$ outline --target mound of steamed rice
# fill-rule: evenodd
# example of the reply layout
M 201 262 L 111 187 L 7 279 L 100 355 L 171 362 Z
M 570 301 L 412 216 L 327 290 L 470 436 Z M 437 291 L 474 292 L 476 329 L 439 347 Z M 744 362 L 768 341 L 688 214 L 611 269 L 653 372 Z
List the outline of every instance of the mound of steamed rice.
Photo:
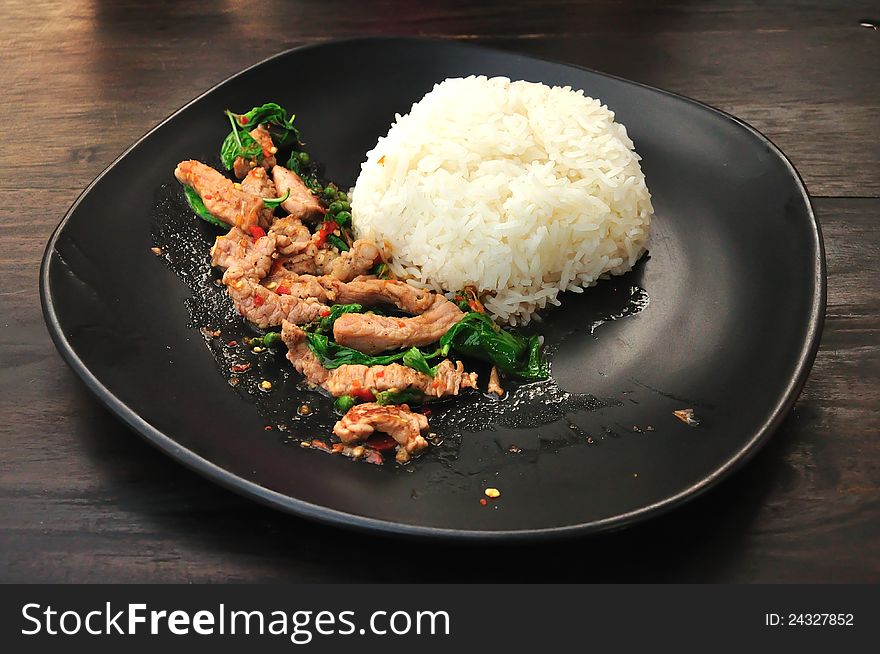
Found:
M 437 85 L 404 116 L 397 116 L 387 135 L 368 154 L 352 193 L 353 224 L 358 237 L 370 238 L 391 248 L 391 269 L 400 277 L 439 291 L 454 292 L 472 284 L 481 292 L 487 310 L 501 323 L 525 324 L 537 310 L 560 303 L 558 297 L 564 290 L 579 292 L 606 273 L 619 274 L 628 271 L 644 252 L 653 209 L 638 157 L 623 125 L 614 122 L 614 113 L 581 91 L 521 81 L 473 76 L 447 80 Z

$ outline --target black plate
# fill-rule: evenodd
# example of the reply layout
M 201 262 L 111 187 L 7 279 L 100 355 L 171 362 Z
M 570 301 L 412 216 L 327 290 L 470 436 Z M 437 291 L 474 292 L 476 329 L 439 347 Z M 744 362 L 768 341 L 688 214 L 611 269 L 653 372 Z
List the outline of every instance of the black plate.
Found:
M 103 403 L 162 451 L 221 484 L 276 507 L 321 521 L 389 532 L 466 538 L 546 536 L 619 527 L 662 512 L 706 490 L 749 458 L 781 422 L 804 383 L 819 342 L 825 302 L 824 257 L 819 229 L 798 173 L 773 144 L 743 122 L 692 100 L 584 69 L 456 43 L 405 39 L 366 39 L 323 44 L 282 53 L 227 80 L 174 114 L 133 146 L 95 180 L 71 208 L 48 244 L 42 267 L 41 287 L 45 319 L 60 353 Z M 626 126 L 640 153 L 656 210 L 649 255 L 631 273 L 565 299 L 563 308 L 548 313 L 541 328 L 553 353 L 554 385 L 521 388 L 519 401 L 496 405 L 477 395 L 440 410 L 434 426 L 447 441 L 407 467 L 366 465 L 284 443 L 333 423 L 326 402 L 298 390 L 271 363 L 233 390 L 193 321 L 216 318 L 226 337 L 242 333 L 243 323 L 230 319 L 222 302 L 187 304 L 192 287 L 210 289 L 205 254 L 212 235 L 185 212 L 171 171 L 181 158 L 213 159 L 226 130 L 222 112 L 275 99 L 295 112 L 312 154 L 325 162 L 330 177 L 352 185 L 365 153 L 392 122 L 441 79 L 482 73 L 573 86 L 603 100 Z M 264 430 L 268 410 L 277 422 L 280 397 L 288 416 L 305 400 L 320 410 L 311 420 L 291 420 L 288 434 Z M 261 374 L 276 376 L 275 405 L 240 392 Z M 651 301 L 640 313 L 592 327 L 598 321 L 626 311 L 632 287 L 645 289 Z M 182 279 L 149 250 L 159 238 L 164 241 Z M 672 414 L 692 407 L 702 424 L 691 428 Z M 486 486 L 499 487 L 503 496 L 484 507 L 479 501 Z M 334 93 L 321 92 L 319 71 L 333 71 Z M 191 231 L 176 248 L 168 233 L 176 228 Z

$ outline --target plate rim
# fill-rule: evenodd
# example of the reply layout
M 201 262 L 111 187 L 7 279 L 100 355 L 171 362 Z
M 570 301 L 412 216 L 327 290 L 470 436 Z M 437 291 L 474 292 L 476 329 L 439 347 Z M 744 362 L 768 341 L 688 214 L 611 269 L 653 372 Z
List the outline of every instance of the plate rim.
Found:
M 398 536 L 466 541 L 541 540 L 591 534 L 622 528 L 660 516 L 699 497 L 738 470 L 760 451 L 794 406 L 809 376 L 818 351 L 824 326 L 827 297 L 827 268 L 823 235 L 803 179 L 785 153 L 765 135 L 744 121 L 720 109 L 680 94 L 586 67 L 547 58 L 522 54 L 484 45 L 440 38 L 382 35 L 323 40 L 280 51 L 225 78 L 180 107 L 133 142 L 88 184 L 65 213 L 48 240 L 40 263 L 39 292 L 43 317 L 54 345 L 65 362 L 99 401 L 134 432 L 174 460 L 213 482 L 238 494 L 289 514 L 337 527 Z M 509 57 L 542 61 L 590 73 L 672 97 L 712 112 L 746 130 L 782 162 L 796 184 L 806 207 L 815 249 L 812 280 L 813 296 L 808 328 L 794 370 L 781 392 L 780 399 L 747 441 L 710 474 L 675 494 L 653 503 L 618 515 L 591 521 L 552 527 L 495 530 L 463 529 L 426 526 L 367 517 L 305 501 L 269 489 L 223 468 L 185 447 L 148 423 L 135 411 L 114 395 L 85 365 L 67 339 L 56 315 L 49 279 L 49 272 L 57 242 L 69 220 L 83 200 L 108 172 L 151 135 L 191 106 L 229 82 L 269 62 L 298 51 L 335 45 L 364 42 L 404 42 L 417 46 L 428 43 L 452 45 L 461 48 L 503 54 Z

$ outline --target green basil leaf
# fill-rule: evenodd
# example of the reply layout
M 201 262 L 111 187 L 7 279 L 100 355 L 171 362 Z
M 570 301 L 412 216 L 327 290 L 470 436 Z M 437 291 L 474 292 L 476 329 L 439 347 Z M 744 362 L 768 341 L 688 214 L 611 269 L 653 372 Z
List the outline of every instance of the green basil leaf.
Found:
M 417 390 L 408 388 L 401 390 L 392 390 L 382 391 L 375 393 L 375 400 L 378 405 L 397 405 L 407 403 L 422 403 L 425 399 L 424 394 Z
M 284 196 L 279 198 L 262 198 L 265 207 L 272 209 L 276 208 L 278 206 L 288 199 L 290 195 L 290 189 L 288 188 Z
M 536 336 L 529 339 L 502 329 L 496 325 L 488 315 L 474 312 L 467 314 L 447 331 L 440 340 L 440 351 L 443 356 L 447 356 L 450 350 L 492 363 L 504 372 L 528 379 L 546 379 L 549 374 L 548 364 L 542 359 L 540 342 Z
M 313 332 L 306 332 L 307 341 L 311 350 L 325 367 L 329 369 L 334 369 L 344 365 L 364 365 L 368 366 L 381 365 L 387 365 L 402 360 L 407 351 L 403 351 L 385 355 L 372 356 L 338 344 L 332 341 L 325 335 Z M 433 358 L 439 355 L 439 350 L 423 356 L 427 358 Z
M 240 125 L 236 123 L 235 114 L 226 110 L 232 128 L 221 146 L 221 162 L 226 170 L 232 170 L 236 157 L 242 157 L 246 159 L 254 159 L 258 161 L 262 160 L 262 147 L 250 134 L 248 129 L 240 129 Z
M 423 353 L 416 347 L 412 347 L 403 354 L 402 360 L 403 364 L 433 378 L 435 376 L 437 368 L 429 365 Z
M 299 140 L 300 136 L 298 129 L 293 126 L 295 116 L 290 114 L 282 107 L 276 103 L 270 102 L 253 108 L 244 114 L 232 114 L 240 129 L 245 128 L 249 130 L 254 128 L 261 124 L 267 124 L 274 143 L 278 147 L 287 147 Z M 243 117 L 247 119 L 243 126 L 241 122 Z

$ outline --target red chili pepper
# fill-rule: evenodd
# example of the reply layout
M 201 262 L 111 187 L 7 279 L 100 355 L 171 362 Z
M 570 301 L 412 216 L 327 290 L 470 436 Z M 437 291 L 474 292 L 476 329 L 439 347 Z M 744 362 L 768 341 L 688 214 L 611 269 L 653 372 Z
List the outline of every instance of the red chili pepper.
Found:
M 254 225 L 249 227 L 249 231 L 252 237 L 255 239 L 261 238 L 266 236 L 266 233 L 264 229 L 256 225 Z
M 259 307 L 263 305 L 265 301 L 263 297 L 259 295 L 258 295 L 254 297 L 254 302 L 253 302 L 255 306 Z
M 246 115 L 242 115 L 240 119 L 240 124 L 243 125 L 247 125 L 249 121 L 249 119 Z
M 319 247 L 323 246 L 328 236 L 334 232 L 340 227 L 333 220 L 324 222 L 317 233 L 316 244 Z
M 370 389 L 358 388 L 351 388 L 349 394 L 356 399 L 368 402 L 371 402 L 375 400 L 375 396 Z
M 320 317 L 326 317 L 328 316 L 332 313 L 330 309 L 325 307 L 326 308 L 321 309 L 319 312 Z
M 382 433 L 375 433 L 367 439 L 366 444 L 369 447 L 378 451 L 384 451 L 392 449 L 398 444 L 390 435 Z
M 277 287 L 276 292 L 280 295 L 289 295 L 290 293 L 290 288 L 282 285 Z

